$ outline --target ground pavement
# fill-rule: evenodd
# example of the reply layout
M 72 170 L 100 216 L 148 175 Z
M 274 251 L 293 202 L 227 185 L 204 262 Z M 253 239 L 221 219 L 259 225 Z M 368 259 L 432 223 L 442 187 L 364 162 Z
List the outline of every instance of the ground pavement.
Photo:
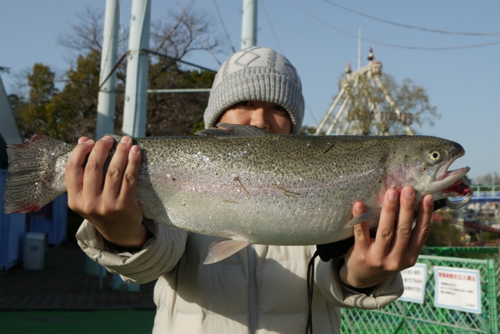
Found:
M 95 277 L 85 273 L 86 256 L 77 245 L 75 239 L 70 240 L 57 247 L 49 247 L 46 254 L 46 261 L 43 270 L 26 270 L 20 265 L 5 271 L 0 271 L 0 311 L 30 310 L 152 310 L 156 307 L 153 302 L 153 294 L 154 282 L 141 285 L 140 292 L 113 291 L 111 287 L 112 275 L 108 273 L 107 277 L 103 281 L 103 289 L 99 290 L 99 277 Z

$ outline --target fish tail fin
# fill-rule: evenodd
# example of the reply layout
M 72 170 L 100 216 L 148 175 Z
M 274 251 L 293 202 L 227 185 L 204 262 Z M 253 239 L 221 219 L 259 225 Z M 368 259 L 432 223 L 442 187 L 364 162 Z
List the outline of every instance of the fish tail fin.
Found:
M 4 193 L 4 211 L 6 214 L 13 213 L 26 213 L 38 210 L 66 191 L 65 178 L 64 170 L 67 159 L 74 146 L 65 143 L 44 135 L 36 135 L 26 142 L 18 145 L 10 145 L 7 150 L 9 165 L 7 178 Z

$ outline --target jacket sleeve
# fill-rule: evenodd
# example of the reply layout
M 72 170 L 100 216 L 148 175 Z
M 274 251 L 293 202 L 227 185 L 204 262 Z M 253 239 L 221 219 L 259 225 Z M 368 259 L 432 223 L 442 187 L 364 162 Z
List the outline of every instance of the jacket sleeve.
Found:
M 170 228 L 157 224 L 150 220 L 145 220 L 144 224 L 147 229 L 152 235 L 145 244 L 142 249 L 134 253 L 118 251 L 112 243 L 107 242 L 91 223 L 85 220 L 80 227 L 76 235 L 77 241 L 82 250 L 94 261 L 104 266 L 109 272 L 119 274 L 125 282 L 142 284 L 151 281 L 170 271 L 176 266 L 184 251 L 187 238 L 187 232 L 174 228 Z
M 327 262 L 320 261 L 317 267 L 317 275 L 316 282 L 324 297 L 331 303 L 336 306 L 346 308 L 375 309 L 379 309 L 398 299 L 404 293 L 404 288 L 401 274 L 398 273 L 390 277 L 367 293 L 360 292 L 341 283 L 339 275 L 340 268 L 344 262 L 344 258 L 333 259 Z

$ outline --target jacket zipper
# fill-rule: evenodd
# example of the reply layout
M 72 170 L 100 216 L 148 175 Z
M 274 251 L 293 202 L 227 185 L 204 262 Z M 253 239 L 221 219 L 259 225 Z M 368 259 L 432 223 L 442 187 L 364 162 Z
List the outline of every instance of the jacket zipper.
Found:
M 256 270 L 256 251 L 253 246 L 249 246 L 248 251 L 249 278 L 249 309 L 250 333 L 255 334 L 257 329 L 258 320 L 257 299 L 257 293 Z

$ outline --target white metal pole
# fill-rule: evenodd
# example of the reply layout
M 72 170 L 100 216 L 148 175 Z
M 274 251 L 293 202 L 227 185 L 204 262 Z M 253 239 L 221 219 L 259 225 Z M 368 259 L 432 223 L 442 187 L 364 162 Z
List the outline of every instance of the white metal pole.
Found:
M 147 89 L 148 69 L 148 54 L 140 51 L 143 49 L 149 49 L 149 43 L 150 19 L 151 4 L 151 0 L 133 0 L 132 4 L 129 43 L 129 51 L 127 67 L 125 96 L 124 117 L 122 129 L 123 134 L 135 137 L 144 137 L 146 128 Z
M 242 28 L 241 45 L 241 49 L 244 49 L 253 46 L 257 45 L 257 0 L 243 0 L 243 5 Z
M 349 101 L 349 99 L 350 98 L 346 97 L 343 102 L 333 120 L 330 126 L 327 130 L 325 134 L 328 135 L 330 135 L 341 116 L 344 111 L 345 108 Z
M 345 90 L 343 86 L 341 90 L 332 103 L 330 107 L 320 123 L 317 128 L 315 135 L 319 135 L 325 125 L 329 119 L 333 111 L 343 95 Z
M 115 88 L 116 82 L 116 72 L 109 76 L 117 61 L 118 30 L 119 14 L 119 4 L 118 0 L 106 0 L 106 5 L 103 36 L 103 48 L 101 58 L 101 64 L 99 84 L 102 86 L 98 94 L 97 120 L 96 139 L 101 138 L 105 133 L 114 133 Z M 102 85 L 104 80 L 107 81 Z
M 98 94 L 97 119 L 96 133 L 95 138 L 100 139 L 106 134 L 114 133 L 114 118 L 115 100 L 116 72 L 110 75 L 117 61 L 118 33 L 118 26 L 120 14 L 119 0 L 106 0 L 106 4 L 103 35 L 103 46 L 101 56 L 101 62 L 99 84 L 101 87 Z M 99 290 L 103 290 L 103 278 L 105 274 L 104 267 L 97 265 L 99 269 Z

